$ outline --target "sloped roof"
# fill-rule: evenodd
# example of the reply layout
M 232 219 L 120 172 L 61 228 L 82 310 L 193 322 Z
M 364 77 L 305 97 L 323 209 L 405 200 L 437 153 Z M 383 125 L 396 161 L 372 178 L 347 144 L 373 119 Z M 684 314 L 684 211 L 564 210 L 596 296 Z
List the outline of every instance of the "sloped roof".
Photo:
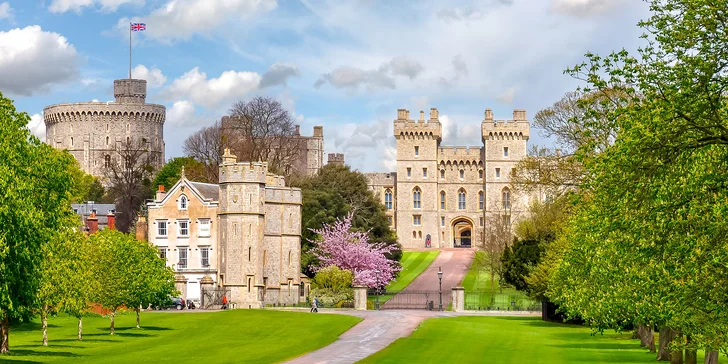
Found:
M 206 183 L 189 181 L 189 184 L 193 187 L 206 199 L 210 199 L 213 201 L 219 201 L 219 185 Z

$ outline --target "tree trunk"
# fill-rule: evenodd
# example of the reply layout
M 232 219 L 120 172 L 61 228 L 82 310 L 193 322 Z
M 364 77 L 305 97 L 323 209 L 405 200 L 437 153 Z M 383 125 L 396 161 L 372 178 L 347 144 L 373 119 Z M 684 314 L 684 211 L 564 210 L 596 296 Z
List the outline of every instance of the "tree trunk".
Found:
M 657 354 L 657 361 L 670 361 L 670 356 L 667 346 L 672 342 L 671 330 L 668 328 L 661 327 L 659 333 L 659 346 Z
M 697 364 L 697 350 L 693 349 L 686 349 L 685 352 L 685 364 Z
M 47 324 L 47 314 L 48 316 L 47 306 L 44 306 L 42 310 L 41 309 L 42 330 L 43 333 L 42 346 L 48 347 Z
M 636 338 L 640 338 L 640 346 L 642 347 L 646 347 L 647 345 L 647 338 L 646 333 L 647 329 L 645 325 L 639 325 L 636 332 Z
M 9 353 L 9 340 L 8 336 L 9 330 L 9 318 L 7 313 L 3 313 L 1 329 L 0 330 L 0 354 Z
M 80 341 L 82 341 L 82 316 L 79 316 L 78 319 L 78 334 L 77 339 Z
M 136 310 L 136 328 L 140 328 L 140 307 L 138 307 L 134 310 Z
M 683 350 L 679 350 L 677 351 L 672 351 L 670 355 L 670 363 L 673 364 L 684 364 Z
M 716 351 L 708 351 L 710 352 L 706 352 L 705 357 L 704 364 L 718 364 L 718 352 Z
M 115 311 L 112 311 L 110 317 L 110 335 L 114 335 L 115 331 L 114 321 L 115 315 Z
M 656 352 L 655 341 L 655 336 L 654 329 L 655 328 L 651 327 L 647 330 L 647 346 L 652 354 Z

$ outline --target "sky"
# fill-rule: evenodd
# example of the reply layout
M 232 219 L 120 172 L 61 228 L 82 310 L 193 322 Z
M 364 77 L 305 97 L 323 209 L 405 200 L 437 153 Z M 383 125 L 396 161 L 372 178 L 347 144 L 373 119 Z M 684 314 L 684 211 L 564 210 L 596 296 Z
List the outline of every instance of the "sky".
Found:
M 647 3 L 637 0 L 471 0 L 429 1 L 325 0 L 0 0 L 0 92 L 14 100 L 17 108 L 31 115 L 30 130 L 44 139 L 43 107 L 56 103 L 113 100 L 113 80 L 129 77 L 129 21 L 146 23 L 147 31 L 133 33 L 132 76 L 148 80 L 147 102 L 166 105 L 165 141 L 167 158 L 182 156 L 184 139 L 226 114 L 233 102 L 263 95 L 279 100 L 295 117 L 303 135 L 312 135 L 315 124 L 324 126 L 325 153 L 345 153 L 346 163 L 363 172 L 396 170 L 393 124 L 398 108 L 407 108 L 416 119 L 419 111 L 437 107 L 443 127 L 443 145 L 480 145 L 480 126 L 485 108 L 492 108 L 496 119 L 512 119 L 513 109 L 526 109 L 530 118 L 582 84 L 562 71 L 584 61 L 584 53 L 606 54 L 624 48 L 633 53 L 642 43 L 637 22 L 649 16 Z M 529 144 L 548 146 L 554 143 L 534 129 Z

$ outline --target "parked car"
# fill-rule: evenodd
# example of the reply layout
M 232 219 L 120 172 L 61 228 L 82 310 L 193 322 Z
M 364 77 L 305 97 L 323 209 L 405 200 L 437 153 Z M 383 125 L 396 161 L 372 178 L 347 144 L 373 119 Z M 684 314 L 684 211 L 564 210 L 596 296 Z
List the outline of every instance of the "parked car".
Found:
M 183 298 L 179 297 L 169 297 L 168 301 L 164 303 L 154 307 L 154 309 L 161 310 L 166 309 L 170 309 L 175 308 L 173 309 L 181 310 L 185 308 L 186 306 L 186 302 Z

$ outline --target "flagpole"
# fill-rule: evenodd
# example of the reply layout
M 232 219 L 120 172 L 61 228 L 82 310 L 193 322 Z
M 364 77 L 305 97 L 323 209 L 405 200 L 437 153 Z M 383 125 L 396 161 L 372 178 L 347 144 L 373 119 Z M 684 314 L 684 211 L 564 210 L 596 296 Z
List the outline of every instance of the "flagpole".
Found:
M 129 79 L 133 78 L 132 77 L 132 30 L 131 22 L 130 21 L 129 30 Z

